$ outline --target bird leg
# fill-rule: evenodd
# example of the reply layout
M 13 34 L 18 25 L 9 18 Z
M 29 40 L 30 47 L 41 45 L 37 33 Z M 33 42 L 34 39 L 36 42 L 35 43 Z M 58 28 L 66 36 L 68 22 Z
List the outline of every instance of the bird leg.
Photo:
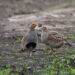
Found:
M 52 55 L 54 51 L 52 50 L 55 50 L 51 47 L 50 46 Z
M 50 52 L 48 53 L 53 54 L 53 48 L 51 47 L 47 48 L 50 49 Z
M 29 57 L 32 57 L 33 52 L 32 54 L 32 52 L 33 48 L 31 46 L 28 51 L 29 55 L 28 53 Z
M 31 50 L 30 55 L 30 57 L 32 57 L 32 53 L 33 54 Z
M 28 51 L 28 57 L 31 57 L 32 55 L 31 51 Z

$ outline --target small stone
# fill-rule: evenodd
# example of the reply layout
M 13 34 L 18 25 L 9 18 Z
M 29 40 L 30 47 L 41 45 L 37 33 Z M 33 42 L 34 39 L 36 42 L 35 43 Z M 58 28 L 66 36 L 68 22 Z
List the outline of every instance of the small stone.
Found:
M 6 44 L 7 48 L 9 45 L 10 44 Z

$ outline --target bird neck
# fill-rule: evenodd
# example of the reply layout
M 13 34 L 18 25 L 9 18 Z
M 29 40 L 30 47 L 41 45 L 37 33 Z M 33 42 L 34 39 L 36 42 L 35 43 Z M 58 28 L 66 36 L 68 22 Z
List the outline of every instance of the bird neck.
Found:
M 49 32 L 47 30 L 43 30 L 42 32 Z
M 34 31 L 35 29 L 30 28 L 30 31 Z

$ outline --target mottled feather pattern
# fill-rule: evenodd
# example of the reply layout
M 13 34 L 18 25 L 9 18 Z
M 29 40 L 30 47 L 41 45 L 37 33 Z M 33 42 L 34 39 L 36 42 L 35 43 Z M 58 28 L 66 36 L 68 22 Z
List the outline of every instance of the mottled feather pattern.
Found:
M 54 35 L 50 34 L 48 36 L 48 40 L 51 40 L 57 42 L 63 41 L 61 39 Z
M 41 37 L 42 42 L 49 46 L 49 47 L 53 49 L 54 48 L 58 48 L 62 46 L 64 45 L 62 44 L 64 44 L 62 39 L 57 37 L 58 36 L 48 33 L 48 32 L 47 28 L 43 26 L 42 30 Z

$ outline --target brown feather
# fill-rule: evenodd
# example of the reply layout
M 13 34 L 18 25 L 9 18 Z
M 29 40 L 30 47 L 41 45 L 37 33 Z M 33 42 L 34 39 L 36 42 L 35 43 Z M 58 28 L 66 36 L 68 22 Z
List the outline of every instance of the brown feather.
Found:
M 50 34 L 48 36 L 48 40 L 52 40 L 56 42 L 60 42 L 61 40 L 61 39 L 54 35 Z

